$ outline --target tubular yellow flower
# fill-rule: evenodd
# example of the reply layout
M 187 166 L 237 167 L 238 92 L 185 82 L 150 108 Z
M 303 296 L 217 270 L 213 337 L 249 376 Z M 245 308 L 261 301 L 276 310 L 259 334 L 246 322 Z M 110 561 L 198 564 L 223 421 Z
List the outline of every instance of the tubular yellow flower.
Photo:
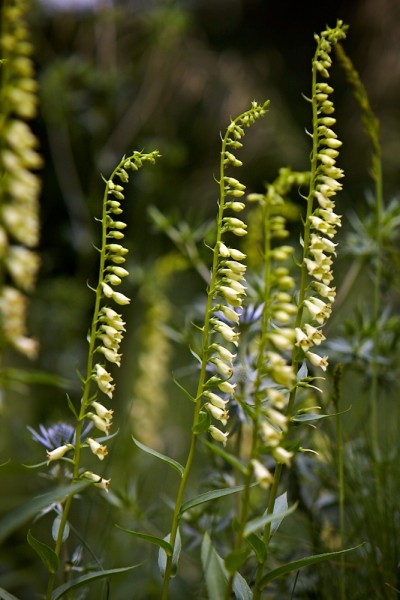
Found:
M 107 447 L 106 446 L 101 444 L 92 438 L 87 438 L 87 442 L 93 454 L 97 456 L 100 460 L 103 460 L 108 453 Z
M 213 345 L 209 348 L 216 350 L 221 358 L 222 359 L 227 363 L 231 363 L 236 356 L 236 354 L 231 353 L 229 350 L 219 344 L 211 344 Z
M 93 378 L 97 383 L 100 390 L 111 398 L 112 398 L 115 387 L 112 383 L 113 379 L 111 375 L 99 364 L 95 364 L 95 372 Z
M 229 378 L 232 376 L 233 370 L 231 366 L 222 360 L 216 357 L 214 357 L 210 359 L 211 361 L 216 367 L 220 374 L 224 377 Z
M 112 479 L 105 479 L 98 475 L 94 473 L 89 471 L 85 471 L 82 475 L 82 477 L 94 483 L 95 486 L 106 491 L 108 493 L 111 480 Z
M 328 366 L 328 360 L 326 356 L 322 357 L 314 353 L 308 351 L 305 355 L 308 360 L 310 361 L 313 366 L 319 367 L 323 370 L 326 371 L 326 370 Z
M 228 438 L 228 434 L 225 432 L 223 432 L 216 427 L 212 425 L 211 425 L 208 430 L 214 440 L 221 443 L 225 446 L 227 442 Z
M 264 489 L 268 489 L 273 481 L 273 475 L 260 461 L 256 459 L 252 459 L 251 463 L 254 475 L 256 480 L 260 485 Z
M 108 420 L 102 418 L 96 414 L 92 413 L 88 413 L 86 416 L 92 420 L 96 428 L 108 435 L 111 424 L 112 423 Z
M 120 366 L 121 362 L 120 363 L 122 355 L 104 346 L 101 346 L 97 348 L 98 351 L 103 353 L 103 354 L 108 361 L 117 365 L 118 366 Z
M 223 392 L 227 393 L 231 395 L 234 393 L 236 386 L 236 384 L 233 384 L 228 381 L 220 381 L 222 382 L 218 383 L 218 388 Z
M 277 446 L 277 447 L 273 449 L 273 455 L 277 463 L 284 464 L 288 466 L 290 465 L 292 457 L 293 457 L 293 452 L 288 451 L 282 447 L 281 446 Z
M 91 406 L 95 409 L 97 415 L 102 419 L 110 421 L 112 419 L 113 411 L 114 410 L 108 409 L 100 403 L 96 401 L 92 401 L 94 402 L 91 402 Z
M 130 303 L 131 301 L 130 299 L 123 294 L 118 292 L 113 291 L 111 298 L 118 304 L 121 305 L 126 305 Z
M 27 122 L 36 115 L 38 102 L 37 93 L 37 84 L 34 78 L 34 65 L 30 57 L 33 51 L 26 22 L 27 2 L 6 2 L 2 8 L 2 22 L 0 43 L 2 60 L 1 69 L 2 73 L 0 91 L 1 119 L 0 177 L 1 181 L 0 192 L 1 212 L 0 216 L 1 240 L 0 260 L 10 275 L 14 286 L 25 291 L 33 291 L 40 262 L 37 253 L 33 249 L 39 242 L 39 206 L 38 202 L 41 186 L 40 179 L 34 171 L 42 167 L 42 159 L 37 150 L 38 141 Z M 38 346 L 36 342 L 25 335 L 27 300 L 24 296 L 24 309 L 13 307 L 6 308 L 4 302 L 6 294 L 10 298 L 10 293 L 5 293 L 1 301 L 1 317 L 6 341 L 18 351 L 30 358 L 36 358 Z M 20 322 L 16 328 L 16 313 L 18 309 Z M 8 322 L 10 314 L 15 321 L 11 327 Z
M 266 421 L 262 421 L 261 426 L 261 436 L 265 444 L 270 447 L 274 447 L 278 446 L 282 438 L 282 432 L 274 427 Z
M 216 406 L 212 403 L 205 403 L 204 408 L 211 414 L 213 418 L 220 421 L 224 426 L 227 424 L 228 418 L 228 412 L 224 409 L 222 409 Z
M 224 400 L 219 396 L 213 392 L 207 391 L 205 391 L 203 395 L 204 396 L 215 406 L 220 409 L 224 410 L 226 406 L 229 402 L 228 400 Z
M 53 461 L 58 460 L 64 456 L 68 451 L 74 448 L 74 446 L 70 444 L 65 444 L 51 451 L 47 451 L 47 464 L 48 464 Z

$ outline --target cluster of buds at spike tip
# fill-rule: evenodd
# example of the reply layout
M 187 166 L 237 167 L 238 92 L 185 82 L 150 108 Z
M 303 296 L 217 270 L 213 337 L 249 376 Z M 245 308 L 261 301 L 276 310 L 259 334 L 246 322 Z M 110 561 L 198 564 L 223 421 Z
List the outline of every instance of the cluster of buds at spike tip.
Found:
M 246 207 L 241 199 L 245 194 L 245 187 L 237 178 L 226 175 L 224 170 L 228 167 L 240 167 L 243 163 L 235 157 L 234 151 L 243 146 L 241 140 L 245 134 L 245 129 L 267 113 L 268 102 L 261 105 L 254 101 L 250 109 L 231 122 L 223 139 L 220 170 L 221 175 L 217 242 L 214 249 L 214 260 L 213 275 L 210 291 L 212 302 L 211 312 L 209 321 L 211 328 L 209 344 L 207 352 L 209 366 L 216 372 L 206 384 L 203 396 L 205 401 L 204 407 L 211 417 L 226 426 L 228 418 L 227 401 L 235 389 L 235 384 L 229 381 L 233 374 L 233 362 L 236 355 L 225 344 L 238 345 L 239 333 L 236 327 L 239 322 L 240 312 L 246 292 L 246 287 L 244 278 L 246 269 L 244 262 L 246 255 L 226 242 L 226 237 L 231 240 L 235 237 L 241 238 L 247 235 L 247 224 L 237 215 Z M 209 432 L 216 441 L 226 444 L 229 435 L 211 424 Z
M 333 278 L 332 267 L 336 244 L 332 241 L 341 223 L 341 216 L 335 213 L 334 195 L 343 188 L 339 180 L 343 177 L 343 171 L 335 165 L 342 143 L 333 129 L 336 122 L 334 115 L 334 105 L 330 98 L 334 88 L 325 81 L 319 81 L 329 77 L 332 46 L 345 37 L 345 28 L 340 21 L 335 29 L 328 29 L 315 38 L 318 44 L 313 63 L 315 75 L 315 86 L 312 97 L 314 113 L 314 140 L 316 169 L 310 187 L 310 201 L 316 206 L 309 214 L 309 242 L 304 261 L 308 274 L 311 279 L 310 293 L 303 303 L 312 321 L 322 327 L 330 315 L 336 291 L 331 285 Z M 326 370 L 328 363 L 326 358 L 310 351 L 311 346 L 319 345 L 324 338 L 320 331 L 310 325 L 296 329 L 296 345 L 304 350 L 306 357 L 312 365 Z
M 120 366 L 121 361 L 120 346 L 125 328 L 125 324 L 121 314 L 107 304 L 113 302 L 120 307 L 130 303 L 130 298 L 115 289 L 129 273 L 124 267 L 128 250 L 120 243 L 124 237 L 123 231 L 127 225 L 121 220 L 122 208 L 120 202 L 124 200 L 123 185 L 129 181 L 129 170 L 137 170 L 146 162 L 153 164 L 159 153 L 155 151 L 149 154 L 141 152 L 135 152 L 129 157 L 122 160 L 106 183 L 102 220 L 104 245 L 101 251 L 101 263 L 99 283 L 97 292 L 103 303 L 98 315 L 95 334 L 97 344 L 96 351 L 101 354 L 106 362 Z M 112 398 L 115 387 L 111 374 L 107 371 L 105 363 L 99 363 L 94 365 L 92 377 L 97 384 L 100 391 Z
M 2 109 L 0 117 L 0 134 L 2 141 L 0 152 L 0 175 L 1 179 L 0 200 L 0 263 L 10 276 L 13 284 L 24 292 L 30 292 L 34 287 L 39 266 L 39 258 L 34 249 L 39 239 L 39 206 L 40 180 L 35 171 L 42 166 L 42 158 L 37 150 L 38 142 L 27 121 L 35 117 L 37 110 L 37 83 L 35 79 L 32 59 L 33 47 L 30 42 L 26 18 L 28 3 L 23 0 L 16 2 L 6 1 L 2 11 L 2 23 L 0 44 L 3 61 L 0 66 L 1 72 L 0 102 Z M 18 298 L 18 308 L 8 307 L 5 300 L 9 294 L 6 290 L 2 295 L 0 317 L 3 327 L 4 341 L 30 358 L 35 358 L 37 351 L 37 343 L 25 335 L 26 310 L 27 302 Z M 12 327 L 7 324 L 11 311 L 14 323 Z M 16 326 L 16 312 L 20 323 Z
M 129 274 L 124 265 L 128 251 L 121 243 L 126 225 L 121 219 L 122 210 L 120 202 L 124 200 L 123 185 L 129 181 L 129 170 L 137 170 L 146 162 L 154 163 L 158 155 L 158 150 L 148 154 L 136 151 L 128 158 L 124 157 L 105 184 L 102 222 L 103 230 L 99 281 L 97 289 L 98 309 L 93 319 L 92 336 L 93 352 L 100 355 L 102 360 L 95 363 L 89 376 L 97 385 L 99 391 L 112 399 L 115 388 L 112 376 L 107 367 L 107 363 L 120 366 L 121 358 L 120 347 L 125 329 L 125 323 L 121 314 L 110 305 L 111 301 L 117 306 L 123 306 L 130 303 L 130 299 L 116 289 Z M 99 431 L 108 436 L 112 421 L 113 412 L 97 400 L 96 393 L 85 408 L 85 417 L 89 419 Z M 98 440 L 88 437 L 87 444 L 93 454 L 102 461 L 107 454 L 107 448 Z M 84 477 L 92 479 L 97 486 L 107 490 L 109 481 L 85 473 Z

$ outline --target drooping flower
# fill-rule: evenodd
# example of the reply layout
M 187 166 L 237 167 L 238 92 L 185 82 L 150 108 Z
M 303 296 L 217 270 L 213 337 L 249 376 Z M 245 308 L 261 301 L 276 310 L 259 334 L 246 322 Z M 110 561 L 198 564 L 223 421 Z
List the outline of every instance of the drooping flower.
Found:
M 103 460 L 104 458 L 108 453 L 107 447 L 106 446 L 101 444 L 96 440 L 92 438 L 87 438 L 87 442 L 93 454 L 97 456 L 100 460 Z
M 222 431 L 213 425 L 211 425 L 208 430 L 214 440 L 221 443 L 225 446 L 228 440 L 228 433 Z
M 111 398 L 115 389 L 115 385 L 112 384 L 113 378 L 103 366 L 99 364 L 95 364 L 95 373 L 93 374 L 93 378 L 97 383 L 100 390 Z
M 83 478 L 88 480 L 92 482 L 97 487 L 107 492 L 109 491 L 109 487 L 111 479 L 105 479 L 98 475 L 90 471 L 85 471 L 82 475 Z
M 47 450 L 47 458 L 48 464 L 53 461 L 58 460 L 64 456 L 68 451 L 74 448 L 74 446 L 70 444 L 66 444 L 61 446 L 60 446 L 51 451 Z
M 273 481 L 273 475 L 260 461 L 256 459 L 252 459 L 251 464 L 256 481 L 259 482 L 260 486 L 265 489 L 269 488 Z

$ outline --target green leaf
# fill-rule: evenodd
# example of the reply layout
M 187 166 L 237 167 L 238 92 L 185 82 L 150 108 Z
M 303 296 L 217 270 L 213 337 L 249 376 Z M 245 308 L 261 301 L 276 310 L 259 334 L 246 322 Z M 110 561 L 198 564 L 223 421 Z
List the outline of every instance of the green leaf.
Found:
M 245 486 L 243 485 L 215 490 L 210 491 L 199 495 L 189 500 L 182 505 L 180 513 L 181 514 L 197 506 L 210 501 L 216 499 L 232 494 L 239 492 L 243 490 Z M 258 484 L 252 484 L 253 486 Z
M 233 584 L 233 590 L 237 600 L 252 600 L 253 594 L 249 586 L 244 578 L 239 574 L 241 573 L 236 573 L 234 577 Z
M 288 563 L 267 573 L 260 581 L 260 588 L 264 587 L 267 583 L 280 576 L 298 569 L 338 557 L 346 553 L 354 550 L 363 545 L 361 544 L 358 546 L 339 551 L 320 554 L 302 558 Z
M 170 542 L 170 533 L 163 539 L 169 545 L 170 551 L 168 556 L 172 556 L 172 564 L 171 577 L 174 577 L 176 575 L 180 554 L 182 545 L 181 542 L 181 538 L 179 528 L 177 530 L 173 552 Z M 167 559 L 167 555 L 163 548 L 160 548 L 158 558 L 158 564 L 162 577 L 164 575 L 166 568 Z
M 135 568 L 140 565 L 136 565 L 128 567 L 99 571 L 81 576 L 62 585 L 55 589 L 52 594 L 51 600 L 57 600 L 68 592 L 72 590 L 86 585 L 94 581 L 116 575 L 122 573 L 126 572 Z
M 273 523 L 275 521 L 279 521 L 278 526 L 284 518 L 293 512 L 297 508 L 297 504 L 294 504 L 292 507 L 282 512 L 275 513 L 271 514 L 265 514 L 261 517 L 252 520 L 247 523 L 244 530 L 244 536 L 246 537 L 250 534 L 255 532 L 259 530 L 269 523 Z
M 145 445 L 140 442 L 132 435 L 132 439 L 136 446 L 143 450 L 145 452 L 159 459 L 168 464 L 178 472 L 182 476 L 184 471 L 184 467 L 177 461 L 154 450 Z
M 250 551 L 248 547 L 245 547 L 240 549 L 232 551 L 225 557 L 224 564 L 228 572 L 232 574 L 236 572 L 243 564 L 247 560 Z
M 202 360 L 200 356 L 189 346 L 189 350 L 192 355 L 200 365 L 202 364 Z
M 2 588 L 0 588 L 0 600 L 19 600 L 17 597 L 11 594 Z
M 215 549 L 207 531 L 204 535 L 201 547 L 201 559 L 208 593 L 208 597 L 214 600 L 224 600 L 227 578 L 227 573 L 224 567 L 223 561 Z
M 254 533 L 250 533 L 246 538 L 246 540 L 256 554 L 257 561 L 260 563 L 264 563 L 266 559 L 267 555 L 267 546 L 264 542 L 259 536 Z
M 79 418 L 74 405 L 69 395 L 67 394 L 66 394 L 68 406 L 71 411 L 77 420 Z
M 288 511 L 287 492 L 284 493 L 277 497 L 274 503 L 273 515 L 279 515 L 279 513 L 284 513 Z M 278 519 L 273 521 L 271 525 L 270 537 L 272 537 L 279 527 L 284 517 L 280 518 L 280 516 Z
M 180 384 L 178 380 L 174 377 L 172 377 L 172 379 L 175 384 L 187 397 L 187 398 L 193 402 L 196 402 L 196 398 L 194 398 L 182 384 Z
M 0 379 L 2 387 L 12 388 L 14 384 L 22 383 L 25 384 L 39 384 L 52 385 L 62 389 L 69 388 L 74 383 L 57 375 L 51 374 L 37 370 L 31 371 L 15 368 L 6 368 L 1 370 Z
M 301 413 L 290 418 L 290 421 L 295 422 L 305 422 L 317 420 L 339 416 L 345 414 L 351 410 L 351 405 L 349 408 L 343 411 L 337 413 L 327 414 L 304 413 Z
M 305 413 L 295 416 L 291 417 L 289 421 L 301 423 L 302 422 L 309 422 L 318 420 L 333 416 L 335 415 L 331 415 L 317 414 L 309 413 Z
M 42 462 L 31 465 L 23 464 L 23 468 L 24 467 L 28 469 L 35 469 L 41 467 L 48 464 L 47 459 L 46 461 L 42 461 Z
M 193 427 L 193 433 L 196 435 L 203 433 L 205 433 L 209 429 L 211 422 L 211 418 L 208 412 L 204 411 L 200 411 L 198 423 Z
M 52 527 L 52 537 L 54 541 L 57 541 L 60 526 L 61 522 L 61 518 L 59 515 L 54 519 Z M 62 538 L 62 542 L 64 542 L 68 539 L 70 530 L 69 523 L 67 522 L 66 521 L 65 525 Z
M 55 502 L 61 502 L 70 494 L 75 494 L 81 491 L 92 483 L 85 480 L 72 485 L 66 485 L 60 486 L 42 495 L 32 498 L 28 502 L 7 514 L 0 522 L 0 543 L 9 535 L 34 517 L 40 512 Z
M 206 532 L 203 538 L 201 549 L 201 559 L 209 598 L 213 600 L 224 600 L 227 581 L 228 579 L 228 573 L 224 565 L 224 561 L 219 555 L 212 543 L 209 534 Z M 253 595 L 247 583 L 239 573 L 236 573 L 233 582 L 233 590 L 237 600 L 252 600 Z
M 40 541 L 33 536 L 29 530 L 27 535 L 27 539 L 28 543 L 35 551 L 41 559 L 48 571 L 53 574 L 58 570 L 59 562 L 58 557 L 54 551 L 46 544 Z
M 116 525 L 117 528 L 140 539 L 156 545 L 163 549 L 169 557 L 172 553 L 172 547 L 166 539 L 162 539 L 151 535 L 133 530 L 127 529 L 118 525 Z
M 297 380 L 298 382 L 307 377 L 308 373 L 308 371 L 306 361 L 303 361 L 303 362 L 297 373 Z
M 221 446 L 217 446 L 209 442 L 208 440 L 201 438 L 203 444 L 207 446 L 211 451 L 225 460 L 225 461 L 244 475 L 247 475 L 247 469 L 245 465 L 238 459 L 234 456 L 225 451 Z

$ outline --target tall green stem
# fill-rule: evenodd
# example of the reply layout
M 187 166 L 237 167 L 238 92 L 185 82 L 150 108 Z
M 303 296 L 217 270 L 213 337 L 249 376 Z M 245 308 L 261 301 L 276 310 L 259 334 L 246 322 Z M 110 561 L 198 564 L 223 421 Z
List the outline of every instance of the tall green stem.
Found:
M 316 98 L 317 82 L 317 69 L 315 63 L 319 50 L 319 46 L 316 51 L 312 72 L 312 120 L 313 130 L 312 137 L 313 141 L 311 157 L 311 172 L 309 190 L 307 198 L 307 205 L 304 223 L 303 250 L 303 254 L 300 269 L 300 280 L 296 315 L 295 322 L 295 328 L 301 327 L 304 309 L 304 302 L 309 281 L 308 269 L 304 259 L 308 257 L 309 252 L 311 225 L 310 217 L 313 212 L 314 194 L 318 169 L 318 148 L 319 144 L 318 129 L 318 106 Z M 277 497 L 281 478 L 283 470 L 283 464 L 277 464 L 274 475 L 274 480 L 270 492 L 267 510 L 267 514 L 272 515 Z M 256 573 L 253 596 L 253 600 L 259 600 L 261 593 L 260 584 L 263 574 L 265 566 L 265 561 L 258 564 Z M 290 418 L 293 412 L 298 387 L 294 386 L 290 392 L 286 412 L 286 416 Z M 291 362 L 294 373 L 298 372 L 298 348 L 295 346 L 292 352 L 292 358 Z M 271 529 L 270 523 L 265 526 L 263 534 L 263 540 L 267 549 L 269 544 Z M 286 436 L 291 432 L 289 426 Z
M 258 452 L 258 441 L 259 435 L 262 398 L 261 386 L 263 381 L 262 374 L 262 369 L 265 358 L 265 352 L 268 341 L 267 335 L 269 322 L 271 317 L 270 304 L 271 272 L 271 231 L 269 225 L 271 210 L 267 195 L 264 199 L 263 213 L 264 233 L 264 308 L 263 312 L 258 352 L 256 364 L 256 377 L 254 383 L 254 405 L 252 421 L 253 421 L 252 438 L 250 456 L 250 461 L 257 458 Z M 248 516 L 249 510 L 250 490 L 252 479 L 252 468 L 249 466 L 244 482 L 244 488 L 241 497 L 241 505 L 238 530 L 236 536 L 235 546 L 234 550 L 239 551 L 243 543 L 244 531 Z M 232 573 L 228 580 L 225 596 L 225 600 L 227 600 L 231 597 L 234 579 L 234 573 Z
M 340 385 L 343 369 L 343 365 L 338 365 L 335 370 L 333 386 L 334 384 L 333 398 L 336 414 L 336 429 L 337 451 L 338 484 L 339 496 L 339 529 L 341 548 L 344 548 L 345 538 L 345 514 L 344 510 L 345 494 L 344 465 L 342 415 L 340 412 L 340 398 L 341 396 Z M 345 562 L 345 558 L 343 554 L 340 559 L 340 600 L 346 600 Z
M 378 324 L 381 307 L 382 266 L 382 229 L 383 207 L 382 166 L 380 155 L 374 156 L 373 165 L 373 173 L 375 181 L 375 219 L 376 261 L 373 285 L 373 322 L 374 326 L 373 335 L 373 349 L 371 386 L 370 391 L 371 415 L 371 440 L 373 453 L 375 461 L 380 461 L 380 449 L 378 419 L 378 405 L 379 383 L 378 346 L 380 333 Z
M 210 335 L 210 319 L 211 319 L 219 259 L 219 244 L 221 240 L 225 193 L 224 184 L 224 158 L 226 150 L 227 133 L 223 140 L 221 153 L 220 168 L 220 198 L 217 222 L 218 223 L 216 241 L 213 252 L 213 262 L 211 272 L 211 276 L 208 288 L 202 339 L 202 357 L 201 368 L 197 387 L 195 407 L 193 417 L 191 441 L 184 469 L 176 497 L 169 541 L 170 545 L 174 550 L 179 526 L 180 514 L 187 482 L 192 466 L 194 458 L 198 435 L 197 428 L 199 423 L 200 413 L 202 405 L 202 394 L 206 378 L 206 369 L 209 357 Z M 167 600 L 168 596 L 169 586 L 173 568 L 173 552 L 167 557 L 162 590 L 162 600 Z
M 108 221 L 107 208 L 107 202 L 109 191 L 109 183 L 106 182 L 103 199 L 102 220 L 102 236 L 100 254 L 99 272 L 98 283 L 95 292 L 95 300 L 92 320 L 89 338 L 89 345 L 86 369 L 86 376 L 83 382 L 83 390 L 80 407 L 75 429 L 75 443 L 73 457 L 73 461 L 72 482 L 78 481 L 81 461 L 81 441 L 83 425 L 91 399 L 91 388 L 95 349 L 101 303 L 103 295 L 102 285 L 104 281 L 104 275 L 106 271 L 106 254 Z M 59 559 L 62 546 L 65 528 L 67 523 L 74 495 L 72 492 L 66 499 L 64 504 L 59 526 L 54 551 Z M 58 573 L 53 573 L 49 578 L 47 590 L 46 600 L 50 600 L 56 579 Z M 120 163 L 113 172 L 110 178 L 111 182 L 121 165 Z

